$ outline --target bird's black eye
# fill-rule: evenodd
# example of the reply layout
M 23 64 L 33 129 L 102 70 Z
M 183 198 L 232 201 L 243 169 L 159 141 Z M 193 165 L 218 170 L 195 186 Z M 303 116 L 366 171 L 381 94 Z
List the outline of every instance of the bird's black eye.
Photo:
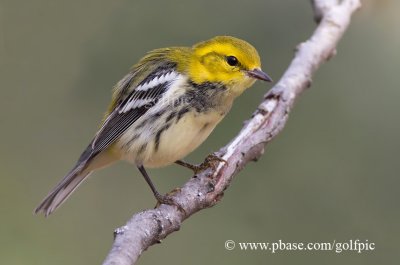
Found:
M 228 56 L 226 57 L 227 63 L 231 66 L 237 66 L 239 62 L 237 58 L 234 56 Z

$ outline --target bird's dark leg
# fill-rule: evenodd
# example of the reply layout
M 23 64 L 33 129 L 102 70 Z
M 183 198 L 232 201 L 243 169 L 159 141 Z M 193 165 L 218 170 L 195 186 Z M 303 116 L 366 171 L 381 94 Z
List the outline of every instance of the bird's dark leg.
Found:
M 179 165 L 183 166 L 190 169 L 196 174 L 208 168 L 212 168 L 214 170 L 216 169 L 216 165 L 218 162 L 222 162 L 226 164 L 228 162 L 218 156 L 213 154 L 209 154 L 211 155 L 208 155 L 203 163 L 196 165 L 191 164 L 181 160 L 176 161 L 175 163 Z
M 163 204 L 174 205 L 179 207 L 181 206 L 176 205 L 170 196 L 166 195 L 162 195 L 158 192 L 145 169 L 142 165 L 138 166 L 137 167 L 141 173 L 151 189 L 156 199 L 159 204 Z
M 188 163 L 182 160 L 179 160 L 175 161 L 175 163 L 182 166 L 192 170 L 195 174 L 196 173 L 198 172 L 202 170 L 201 169 L 200 165 L 196 165 Z

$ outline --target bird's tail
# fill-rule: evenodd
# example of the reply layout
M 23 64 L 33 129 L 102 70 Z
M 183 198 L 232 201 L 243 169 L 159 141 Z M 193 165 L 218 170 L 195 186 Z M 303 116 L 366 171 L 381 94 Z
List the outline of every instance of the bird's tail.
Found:
M 43 212 L 46 217 L 58 208 L 72 193 L 82 182 L 87 177 L 89 176 L 92 171 L 82 170 L 78 166 L 68 173 L 56 187 L 49 193 L 35 210 L 35 213 Z
M 58 208 L 75 190 L 93 171 L 107 166 L 116 161 L 115 157 L 111 156 L 104 152 L 96 155 L 93 155 L 85 151 L 82 155 L 77 164 L 57 185 L 44 199 L 40 204 L 33 212 L 36 213 L 43 212 L 46 217 Z

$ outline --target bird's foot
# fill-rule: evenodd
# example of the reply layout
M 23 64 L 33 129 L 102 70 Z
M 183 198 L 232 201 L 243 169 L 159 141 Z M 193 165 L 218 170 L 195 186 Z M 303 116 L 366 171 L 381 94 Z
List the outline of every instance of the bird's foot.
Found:
M 178 187 L 177 189 L 175 189 L 171 192 L 167 194 L 163 195 L 159 194 L 159 193 L 154 195 L 157 201 L 155 208 L 159 207 L 162 204 L 169 205 L 177 207 L 179 211 L 180 211 L 186 215 L 186 213 L 182 206 L 174 200 L 172 196 L 171 197 L 171 193 L 172 195 L 180 190 Z
M 176 163 L 187 168 L 191 169 L 195 174 L 196 175 L 202 171 L 207 170 L 205 169 L 211 168 L 214 170 L 216 170 L 217 164 L 221 162 L 227 164 L 227 161 L 214 154 L 209 154 L 206 158 L 203 163 L 195 165 L 185 162 L 181 160 L 176 161 Z
M 200 166 L 202 169 L 203 170 L 207 168 L 211 168 L 215 171 L 219 163 L 223 163 L 227 165 L 228 163 L 227 161 L 218 156 L 214 154 L 209 154 L 206 158 L 205 160 Z

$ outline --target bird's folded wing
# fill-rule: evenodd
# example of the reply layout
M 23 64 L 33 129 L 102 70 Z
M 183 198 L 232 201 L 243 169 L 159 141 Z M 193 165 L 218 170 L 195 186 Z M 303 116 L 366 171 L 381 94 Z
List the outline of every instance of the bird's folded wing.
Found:
M 179 75 L 176 71 L 172 70 L 168 72 L 164 71 L 155 71 L 149 75 L 137 86 L 133 90 L 130 95 L 117 104 L 115 108 L 106 119 L 89 146 L 81 156 L 78 162 L 83 162 L 93 157 L 110 146 L 119 137 L 136 121 L 141 117 L 159 101 L 165 93 L 179 77 Z

